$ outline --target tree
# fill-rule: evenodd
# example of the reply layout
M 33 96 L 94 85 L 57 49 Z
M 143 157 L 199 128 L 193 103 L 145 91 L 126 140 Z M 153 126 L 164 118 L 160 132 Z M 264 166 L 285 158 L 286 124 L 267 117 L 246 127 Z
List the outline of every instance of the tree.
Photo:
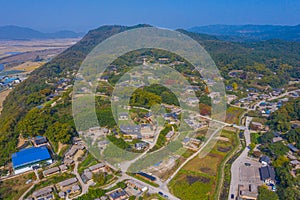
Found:
M 273 165 L 275 168 L 278 167 L 286 166 L 287 163 L 289 163 L 289 159 L 287 157 L 283 156 L 278 156 L 278 157 L 273 163 Z
M 71 126 L 70 125 L 65 123 L 63 124 L 59 122 L 54 122 L 56 123 L 51 124 L 47 129 L 45 134 L 48 138 L 50 140 L 57 143 L 60 142 L 64 144 L 69 143 L 71 138 L 72 130 Z
M 100 185 L 104 185 L 106 181 L 106 174 L 102 172 L 98 172 L 100 173 L 94 173 L 93 175 L 93 179 L 96 183 Z
M 291 143 L 295 143 L 295 146 L 298 148 L 300 148 L 300 129 L 298 128 L 296 129 L 290 130 L 286 135 L 285 133 L 284 138 L 287 139 L 288 142 Z
M 252 151 L 255 147 L 256 146 L 255 143 L 251 143 L 249 146 Z
M 26 114 L 26 115 L 19 123 L 17 127 L 18 131 L 24 135 L 25 136 L 30 136 L 43 135 L 48 126 L 48 125 L 52 123 L 54 119 L 51 116 L 48 110 L 42 110 L 38 108 L 34 108 Z
M 232 85 L 232 86 L 234 90 L 238 90 L 238 85 L 235 81 Z
M 265 133 L 261 135 L 260 140 L 262 144 L 271 143 L 274 136 L 275 135 L 271 132 L 266 132 L 268 133 Z
M 205 93 L 208 94 L 209 94 L 209 90 L 208 86 L 205 86 Z
M 260 186 L 258 189 L 258 196 L 257 200 L 279 200 L 279 198 L 277 194 L 276 193 L 269 190 L 268 189 L 266 186 Z
M 289 151 L 289 148 L 286 146 L 281 142 L 276 142 L 278 143 L 270 144 L 268 145 L 268 149 L 275 155 L 283 156 L 284 155 Z

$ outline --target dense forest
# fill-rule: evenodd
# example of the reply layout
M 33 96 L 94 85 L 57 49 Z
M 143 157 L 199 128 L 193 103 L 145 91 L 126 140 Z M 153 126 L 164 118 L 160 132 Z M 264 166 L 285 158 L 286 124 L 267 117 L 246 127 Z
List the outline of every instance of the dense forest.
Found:
M 3 109 L 0 119 L 0 166 L 9 162 L 11 153 L 16 151 L 17 139 L 20 133 L 26 136 L 46 135 L 52 143 L 56 144 L 59 141 L 63 143 L 68 143 L 71 137 L 76 131 L 72 120 L 70 99 L 71 91 L 64 97 L 61 105 L 51 108 L 50 106 L 44 105 L 49 95 L 55 91 L 55 84 L 47 84 L 49 81 L 56 82 L 70 73 L 76 73 L 81 63 L 89 52 L 99 43 L 109 37 L 120 32 L 135 28 L 149 26 L 147 25 L 139 25 L 130 27 L 120 26 L 104 26 L 89 32 L 82 40 L 59 55 L 48 63 L 33 72 L 29 78 L 17 86 L 9 95 L 4 102 Z M 236 43 L 219 40 L 213 36 L 188 32 L 184 30 L 177 30 L 188 35 L 200 43 L 210 54 L 221 71 L 222 76 L 226 79 L 230 79 L 228 72 L 232 70 L 241 69 L 247 71 L 260 73 L 264 75 L 263 79 L 258 83 L 262 85 L 269 85 L 273 87 L 279 87 L 284 85 L 292 78 L 300 78 L 300 43 L 275 40 L 261 42 L 245 43 Z M 149 88 L 138 92 L 132 99 L 132 103 L 137 105 L 145 103 L 140 97 L 146 93 L 152 93 L 151 101 L 158 102 L 177 103 L 173 96 L 166 90 L 162 91 Z M 122 68 L 130 64 L 131 58 L 118 60 L 114 63 L 117 67 Z M 186 66 L 181 66 L 182 70 L 191 73 L 191 70 Z M 118 76 L 111 76 L 112 83 L 117 81 Z M 247 85 L 247 81 L 242 79 L 237 83 Z M 209 100 L 204 96 L 201 98 L 207 105 Z M 103 111 L 111 114 L 107 106 Z M 134 54 L 134 53 L 129 56 L 136 56 L 141 54 Z M 104 124 L 107 122 L 103 121 L 99 124 Z M 37 108 L 42 105 L 42 108 Z

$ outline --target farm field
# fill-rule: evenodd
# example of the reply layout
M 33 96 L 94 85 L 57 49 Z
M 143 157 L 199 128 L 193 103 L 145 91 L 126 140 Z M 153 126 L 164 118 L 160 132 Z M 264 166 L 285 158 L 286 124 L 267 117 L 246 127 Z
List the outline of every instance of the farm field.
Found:
M 236 133 L 228 130 L 223 130 L 220 136 L 224 139 L 218 141 L 215 146 L 210 153 L 206 156 L 202 158 L 196 157 L 192 160 L 185 166 L 180 171 L 170 183 L 169 188 L 171 192 L 181 199 L 185 200 L 196 199 L 213 199 L 216 194 L 216 190 L 220 180 L 221 175 L 219 169 L 222 163 L 226 158 L 232 152 L 233 148 L 237 143 Z M 227 141 L 223 138 L 228 138 L 228 141 Z
M 19 199 L 23 193 L 31 187 L 33 183 L 32 183 L 35 179 L 36 177 L 34 173 L 33 172 L 31 173 L 26 173 L 21 175 L 7 180 L 1 181 L 0 182 L 0 199 L 12 200 Z M 32 182 L 27 184 L 25 183 L 30 179 L 32 179 Z
M 241 114 L 246 110 L 241 108 L 235 107 L 229 107 L 226 112 L 226 119 L 225 121 L 230 124 L 238 124 L 239 122 L 239 118 L 241 115 Z

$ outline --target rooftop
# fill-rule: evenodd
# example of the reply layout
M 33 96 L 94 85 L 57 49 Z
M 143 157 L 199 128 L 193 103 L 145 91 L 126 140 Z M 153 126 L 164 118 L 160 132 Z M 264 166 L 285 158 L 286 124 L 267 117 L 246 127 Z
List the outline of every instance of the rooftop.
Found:
M 34 142 L 37 146 L 38 145 L 42 144 L 47 143 L 47 139 L 46 138 L 41 136 L 38 136 L 34 138 Z
M 143 172 L 138 172 L 137 174 L 146 178 L 152 181 L 155 181 L 157 179 L 155 177 Z
M 267 156 L 263 156 L 260 158 L 260 162 L 263 162 L 270 163 L 271 159 Z
M 68 179 L 58 183 L 60 187 L 63 187 L 68 186 L 77 182 L 77 178 L 72 178 Z
M 44 188 L 37 191 L 33 192 L 33 196 L 38 197 L 46 195 L 52 192 L 52 187 L 46 187 L 48 188 Z
M 97 164 L 89 167 L 89 170 L 93 171 L 106 166 L 104 165 L 106 164 L 100 163 Z
M 119 188 L 117 188 L 117 189 L 112 191 L 106 194 L 109 196 L 113 199 L 117 199 L 124 196 L 127 196 L 127 194 L 123 189 Z
M 32 147 L 20 150 L 20 151 L 13 154 L 12 155 L 12 159 L 13 167 L 16 168 L 42 161 L 51 159 L 51 157 L 47 148 L 48 147 L 43 146 L 41 147 Z
M 54 173 L 59 172 L 60 168 L 59 170 L 59 167 L 54 167 L 43 171 L 43 172 L 44 175 L 48 175 Z
M 292 144 L 288 144 L 287 147 L 294 152 L 297 152 L 299 150 Z
M 259 169 L 261 178 L 264 182 L 267 179 L 275 180 L 275 172 L 274 168 L 270 166 L 265 166 L 267 167 L 262 167 Z

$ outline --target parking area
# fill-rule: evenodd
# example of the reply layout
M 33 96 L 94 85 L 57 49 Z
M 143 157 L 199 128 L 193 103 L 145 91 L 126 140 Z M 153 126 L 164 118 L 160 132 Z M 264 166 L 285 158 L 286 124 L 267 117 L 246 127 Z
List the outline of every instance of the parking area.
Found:
M 261 164 L 258 162 L 248 159 L 247 160 L 245 159 L 246 162 L 239 167 L 239 180 L 241 183 L 254 184 L 258 185 L 262 184 L 262 181 L 260 180 L 259 167 L 261 167 Z M 247 163 L 249 163 L 246 165 L 244 164 Z M 250 163 L 250 167 L 249 165 Z

